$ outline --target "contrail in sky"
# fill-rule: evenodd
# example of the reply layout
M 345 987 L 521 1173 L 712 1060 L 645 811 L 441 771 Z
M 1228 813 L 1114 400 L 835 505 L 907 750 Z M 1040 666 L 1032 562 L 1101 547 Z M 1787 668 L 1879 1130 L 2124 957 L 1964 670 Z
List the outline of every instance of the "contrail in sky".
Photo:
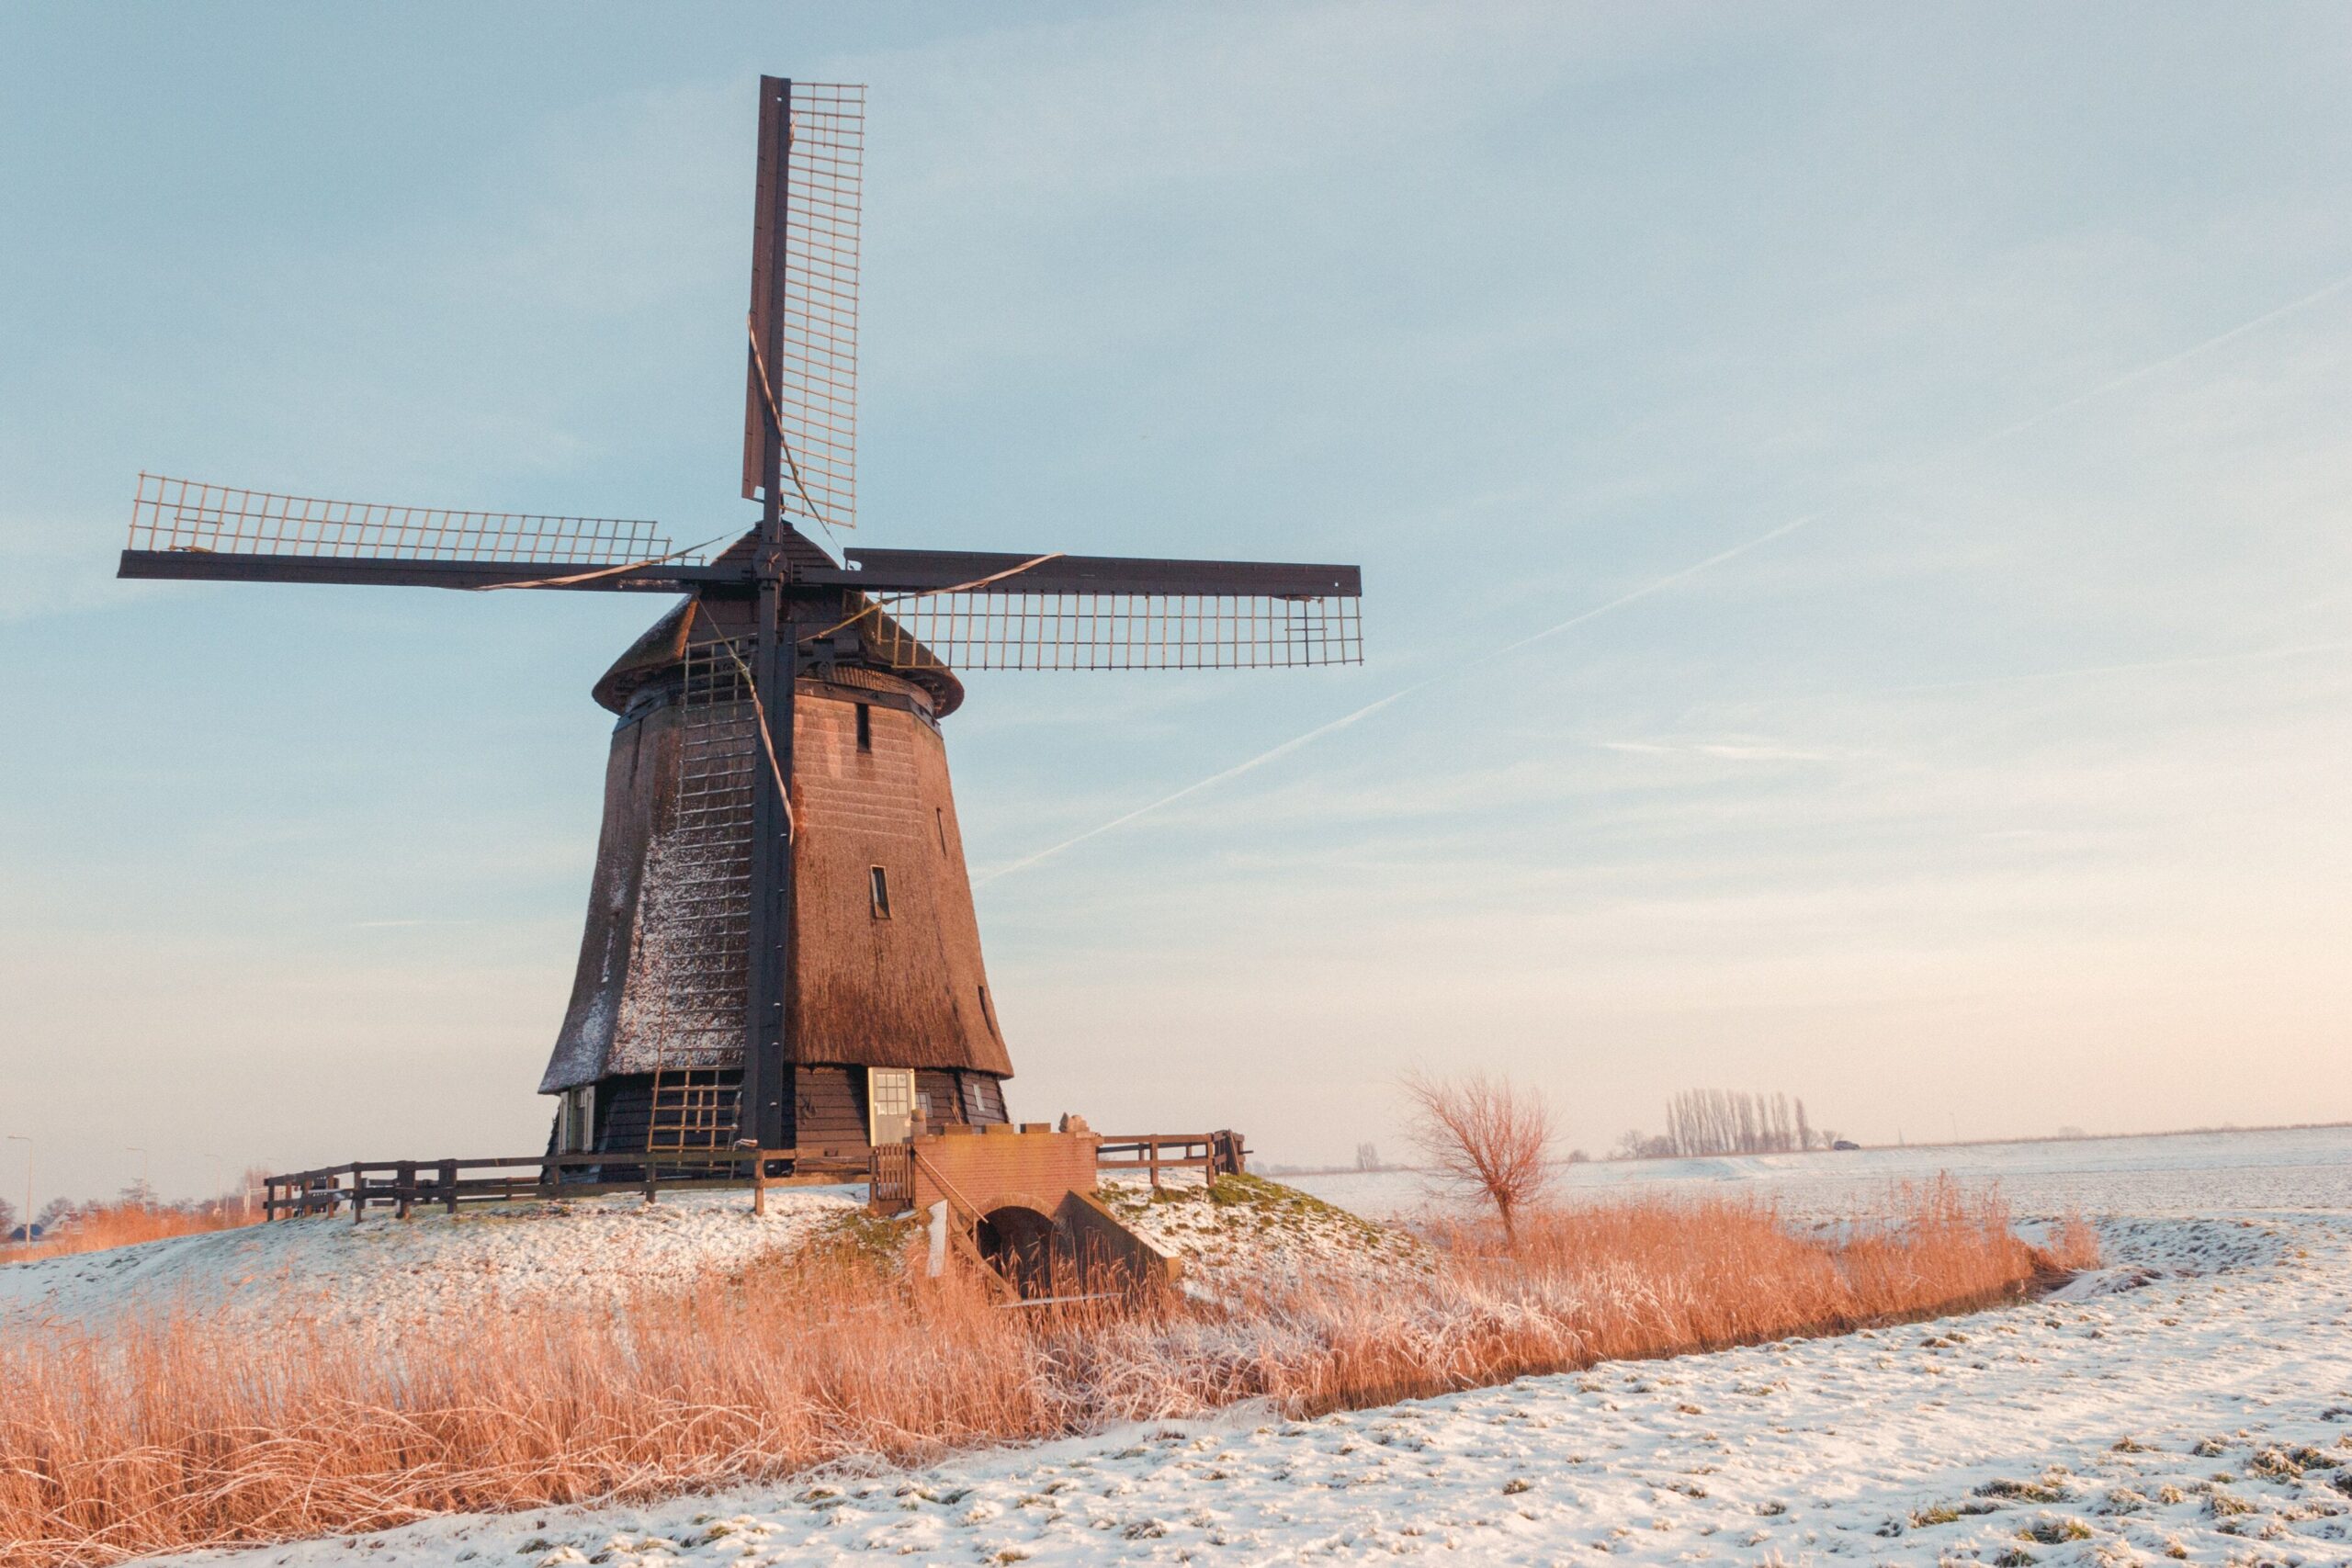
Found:
M 2135 367 L 2027 417 L 1917 462 L 1895 479 L 1908 479 L 1937 463 L 1995 445 L 2298 313 L 2352 288 L 2352 275 L 2346 275 L 2304 296 L 2274 308 L 2202 341 Z M 1203 791 L 1235 779 L 1356 724 L 1439 682 L 1436 675 L 1408 683 L 1359 708 L 1320 725 L 1271 749 L 1057 843 L 988 872 L 973 880 L 976 887 L 1025 869 Z M 1833 506 L 1804 514 L 1620 595 L 1481 655 L 1449 665 L 1445 677 L 1490 662 L 1657 594 L 1798 531 L 1842 509 Z
M 976 877 L 976 886 L 1027 867 L 1191 795 L 1246 773 L 1354 724 L 1436 682 L 1438 676 L 1417 681 L 1216 773 L 1202 779 L 1056 844 Z M 1504 646 L 1450 666 L 1446 676 L 1489 662 L 1662 591 L 1800 528 L 1823 513 L 1816 513 L 1794 521 Z

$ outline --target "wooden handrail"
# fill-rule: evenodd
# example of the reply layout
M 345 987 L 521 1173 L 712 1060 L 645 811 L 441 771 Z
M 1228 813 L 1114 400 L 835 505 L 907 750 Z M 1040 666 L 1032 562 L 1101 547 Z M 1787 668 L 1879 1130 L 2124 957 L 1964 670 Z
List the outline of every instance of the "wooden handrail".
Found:
M 948 1206 L 950 1219 L 956 1222 L 950 1230 L 952 1242 L 998 1293 L 1009 1300 L 1019 1300 L 1018 1289 L 988 1258 L 978 1245 L 978 1229 L 984 1217 L 974 1203 L 911 1145 L 907 1145 L 912 1169 L 928 1177 L 942 1193 Z
M 951 1203 L 951 1208 L 960 1208 L 970 1216 L 969 1223 L 975 1226 L 982 1217 L 980 1211 L 942 1173 L 915 1148 L 910 1144 L 909 1147 L 912 1163 L 917 1169 L 928 1175 Z

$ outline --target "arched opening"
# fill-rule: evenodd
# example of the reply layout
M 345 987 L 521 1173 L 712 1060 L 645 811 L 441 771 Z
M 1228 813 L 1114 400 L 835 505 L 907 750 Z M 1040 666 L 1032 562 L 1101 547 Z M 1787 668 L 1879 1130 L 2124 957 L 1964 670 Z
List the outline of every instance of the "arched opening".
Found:
M 1054 1226 L 1050 1218 L 1029 1208 L 1007 1206 L 984 1214 L 977 1228 L 976 1239 L 984 1257 L 1023 1299 L 1035 1299 L 1053 1295 Z

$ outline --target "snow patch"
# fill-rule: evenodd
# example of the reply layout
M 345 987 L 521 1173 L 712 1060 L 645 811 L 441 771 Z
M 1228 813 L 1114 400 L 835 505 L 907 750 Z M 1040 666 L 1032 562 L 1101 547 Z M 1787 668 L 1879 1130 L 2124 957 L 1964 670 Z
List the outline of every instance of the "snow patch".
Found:
M 537 1295 L 578 1301 L 616 1300 L 634 1288 L 688 1283 L 709 1269 L 737 1269 L 767 1254 L 795 1249 L 826 1225 L 863 1209 L 862 1187 L 772 1189 L 764 1218 L 752 1213 L 748 1191 L 666 1194 L 657 1204 L 627 1195 L 465 1207 L 457 1214 L 421 1210 L 405 1222 L 377 1213 L 362 1222 L 320 1216 L 173 1238 L 103 1251 L 0 1266 L 0 1327 L 32 1320 L 97 1328 L 120 1314 L 174 1306 L 231 1319 L 285 1321 L 292 1315 L 367 1336 L 421 1313 L 508 1303 Z

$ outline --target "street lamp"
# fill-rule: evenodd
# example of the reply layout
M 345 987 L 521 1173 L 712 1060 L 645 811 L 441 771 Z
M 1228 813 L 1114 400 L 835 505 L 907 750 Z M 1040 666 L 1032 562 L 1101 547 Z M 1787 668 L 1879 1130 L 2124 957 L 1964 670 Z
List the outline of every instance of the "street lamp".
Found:
M 33 1239 L 32 1229 L 34 1222 L 33 1201 L 34 1144 L 30 1135 L 8 1134 L 7 1141 L 21 1141 L 27 1143 L 26 1209 L 22 1221 L 22 1225 L 26 1241 L 28 1246 Z
M 208 1153 L 202 1156 L 211 1164 L 215 1180 L 214 1208 L 218 1216 L 225 1220 L 228 1190 L 225 1175 L 225 1164 L 220 1156 Z M 242 1217 L 250 1218 L 250 1195 L 241 1179 L 240 1188 Z

